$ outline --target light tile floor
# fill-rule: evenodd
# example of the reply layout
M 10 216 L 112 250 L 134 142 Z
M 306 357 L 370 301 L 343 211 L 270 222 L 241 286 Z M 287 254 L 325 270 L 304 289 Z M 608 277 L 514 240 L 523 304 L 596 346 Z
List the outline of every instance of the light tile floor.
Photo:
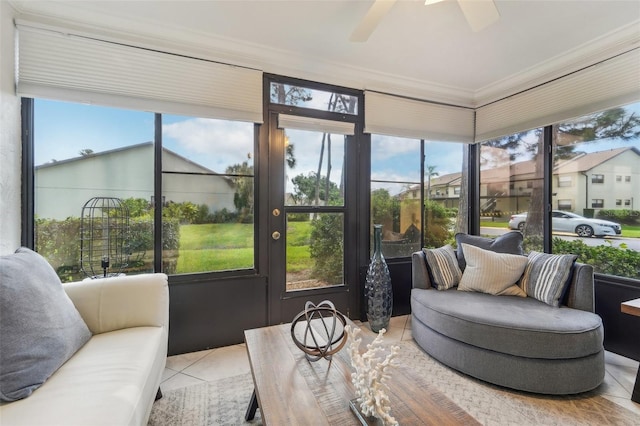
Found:
M 246 352 L 245 344 L 236 345 L 168 357 L 161 385 L 163 392 L 200 383 L 250 372 L 250 368 Z M 630 400 L 639 363 L 635 361 L 610 352 L 605 352 L 605 377 L 604 382 L 599 389 L 602 396 L 640 415 L 640 404 L 635 403 Z M 411 316 L 392 317 L 385 340 L 398 341 L 412 339 L 411 330 Z

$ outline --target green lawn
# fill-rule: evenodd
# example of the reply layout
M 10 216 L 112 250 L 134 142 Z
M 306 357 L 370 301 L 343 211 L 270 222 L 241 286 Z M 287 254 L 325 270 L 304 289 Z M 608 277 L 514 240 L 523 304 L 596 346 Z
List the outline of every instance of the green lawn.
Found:
M 179 254 L 177 262 L 176 273 L 182 273 L 244 269 L 253 267 L 253 249 L 254 229 L 253 224 L 215 224 L 181 225 L 180 230 Z M 310 262 L 309 247 L 309 235 L 311 231 L 311 222 L 289 222 L 287 232 L 287 259 L 289 272 L 298 272 L 309 268 Z
M 180 229 L 179 254 L 176 269 L 176 273 L 184 273 L 227 270 L 244 269 L 253 267 L 254 260 L 253 241 L 253 224 L 232 224 L 214 224 L 182 225 Z
M 501 222 L 503 221 L 499 221 L 495 220 L 497 221 L 481 221 L 480 224 L 481 227 L 487 227 L 504 228 L 508 228 L 508 223 L 507 221 Z
M 246 269 L 254 266 L 253 236 L 253 224 L 234 224 L 216 224 L 184 225 L 180 227 L 179 255 L 177 260 L 176 273 L 182 273 Z M 312 260 L 309 251 L 309 238 L 311 230 L 311 222 L 289 222 L 287 230 L 287 270 L 291 273 L 301 272 L 310 268 Z M 633 238 L 640 238 L 640 226 L 623 225 L 622 237 Z M 481 221 L 481 227 L 488 227 L 507 228 L 507 221 Z
M 233 248 L 249 248 L 253 247 L 253 234 L 254 224 L 249 224 L 230 223 L 226 224 L 212 224 L 184 225 L 180 226 L 180 250 L 226 249 Z

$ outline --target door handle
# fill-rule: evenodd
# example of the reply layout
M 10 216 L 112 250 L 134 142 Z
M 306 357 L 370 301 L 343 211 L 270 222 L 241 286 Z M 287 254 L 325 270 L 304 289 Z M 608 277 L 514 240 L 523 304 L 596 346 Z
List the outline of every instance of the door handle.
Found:
M 279 240 L 281 236 L 280 232 L 276 231 L 275 230 L 272 234 L 273 241 L 274 240 Z

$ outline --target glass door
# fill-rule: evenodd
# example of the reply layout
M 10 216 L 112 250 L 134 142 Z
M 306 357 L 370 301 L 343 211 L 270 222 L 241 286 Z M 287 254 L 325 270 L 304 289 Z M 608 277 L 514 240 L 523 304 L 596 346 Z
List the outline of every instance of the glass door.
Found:
M 318 303 L 324 300 L 331 300 L 339 311 L 348 314 L 348 289 L 345 278 L 346 188 L 345 164 L 347 148 L 353 137 L 353 124 L 272 113 L 270 117 L 269 156 L 270 255 L 269 278 L 272 306 L 272 320 L 279 322 L 288 322 L 303 309 L 306 301 Z

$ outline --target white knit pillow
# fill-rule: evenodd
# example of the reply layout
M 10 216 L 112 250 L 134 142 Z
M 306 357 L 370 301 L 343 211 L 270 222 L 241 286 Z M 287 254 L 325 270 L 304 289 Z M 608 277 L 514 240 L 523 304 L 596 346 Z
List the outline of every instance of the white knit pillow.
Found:
M 458 290 L 481 292 L 496 295 L 511 295 L 515 296 L 526 297 L 526 293 L 516 284 L 522 275 L 528 260 L 526 256 L 501 253 L 481 249 L 477 247 L 462 243 L 463 248 L 467 265 L 458 286 Z

